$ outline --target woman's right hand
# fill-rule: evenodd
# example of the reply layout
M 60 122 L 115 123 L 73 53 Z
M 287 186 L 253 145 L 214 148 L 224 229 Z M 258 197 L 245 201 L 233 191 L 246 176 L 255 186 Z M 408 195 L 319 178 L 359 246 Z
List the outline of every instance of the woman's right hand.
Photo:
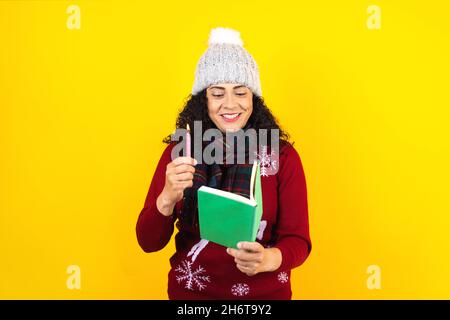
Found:
M 173 213 L 173 209 L 176 203 L 182 199 L 184 191 L 187 187 L 192 187 L 195 170 L 194 166 L 198 163 L 196 160 L 190 157 L 178 157 L 168 164 L 166 168 L 166 174 L 165 185 L 157 200 L 157 208 L 164 216 L 169 216 Z

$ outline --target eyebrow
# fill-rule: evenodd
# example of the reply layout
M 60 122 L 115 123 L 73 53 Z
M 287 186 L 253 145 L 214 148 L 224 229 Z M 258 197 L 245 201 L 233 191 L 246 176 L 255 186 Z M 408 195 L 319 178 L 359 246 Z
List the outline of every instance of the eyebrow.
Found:
M 225 87 L 217 86 L 211 86 L 210 89 L 215 89 L 213 88 L 217 89 L 220 89 L 225 90 Z M 234 87 L 233 88 L 233 89 L 237 89 L 243 87 L 247 87 L 244 85 L 238 85 Z

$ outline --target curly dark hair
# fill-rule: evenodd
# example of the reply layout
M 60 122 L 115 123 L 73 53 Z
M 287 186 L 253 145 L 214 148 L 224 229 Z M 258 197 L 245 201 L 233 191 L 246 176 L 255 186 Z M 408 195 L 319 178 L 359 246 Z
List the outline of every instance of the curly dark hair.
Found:
M 202 121 L 202 130 L 205 131 L 211 128 L 217 128 L 209 116 L 208 113 L 206 90 L 205 89 L 195 95 L 190 94 L 186 99 L 184 106 L 177 117 L 176 124 L 176 128 L 185 128 L 188 123 L 192 131 L 194 127 L 194 121 Z M 250 127 L 256 129 L 278 129 L 280 142 L 290 143 L 290 136 L 286 131 L 282 130 L 276 119 L 270 110 L 266 105 L 263 98 L 255 95 L 253 95 L 253 111 L 247 123 L 246 127 Z M 171 144 L 171 135 L 167 135 L 163 140 L 164 143 Z

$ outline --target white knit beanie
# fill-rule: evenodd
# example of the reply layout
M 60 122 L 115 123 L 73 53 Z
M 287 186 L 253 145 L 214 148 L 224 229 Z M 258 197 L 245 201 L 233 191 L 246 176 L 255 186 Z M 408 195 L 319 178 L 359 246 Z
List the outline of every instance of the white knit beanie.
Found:
M 216 28 L 211 30 L 208 43 L 208 48 L 201 57 L 197 65 L 192 93 L 193 96 L 213 84 L 224 83 L 233 83 L 245 85 L 256 95 L 262 97 L 258 66 L 254 59 L 244 47 L 238 31 L 227 28 Z

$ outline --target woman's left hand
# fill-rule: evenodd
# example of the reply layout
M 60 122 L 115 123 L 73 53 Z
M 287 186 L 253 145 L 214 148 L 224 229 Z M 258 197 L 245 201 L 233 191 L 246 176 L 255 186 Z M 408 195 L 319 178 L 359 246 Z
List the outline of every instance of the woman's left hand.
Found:
M 281 252 L 278 248 L 264 248 L 259 242 L 241 242 L 237 245 L 239 249 L 227 248 L 227 253 L 235 258 L 234 260 L 238 269 L 249 276 L 255 275 L 261 272 L 274 271 L 278 269 L 281 264 L 282 257 Z

